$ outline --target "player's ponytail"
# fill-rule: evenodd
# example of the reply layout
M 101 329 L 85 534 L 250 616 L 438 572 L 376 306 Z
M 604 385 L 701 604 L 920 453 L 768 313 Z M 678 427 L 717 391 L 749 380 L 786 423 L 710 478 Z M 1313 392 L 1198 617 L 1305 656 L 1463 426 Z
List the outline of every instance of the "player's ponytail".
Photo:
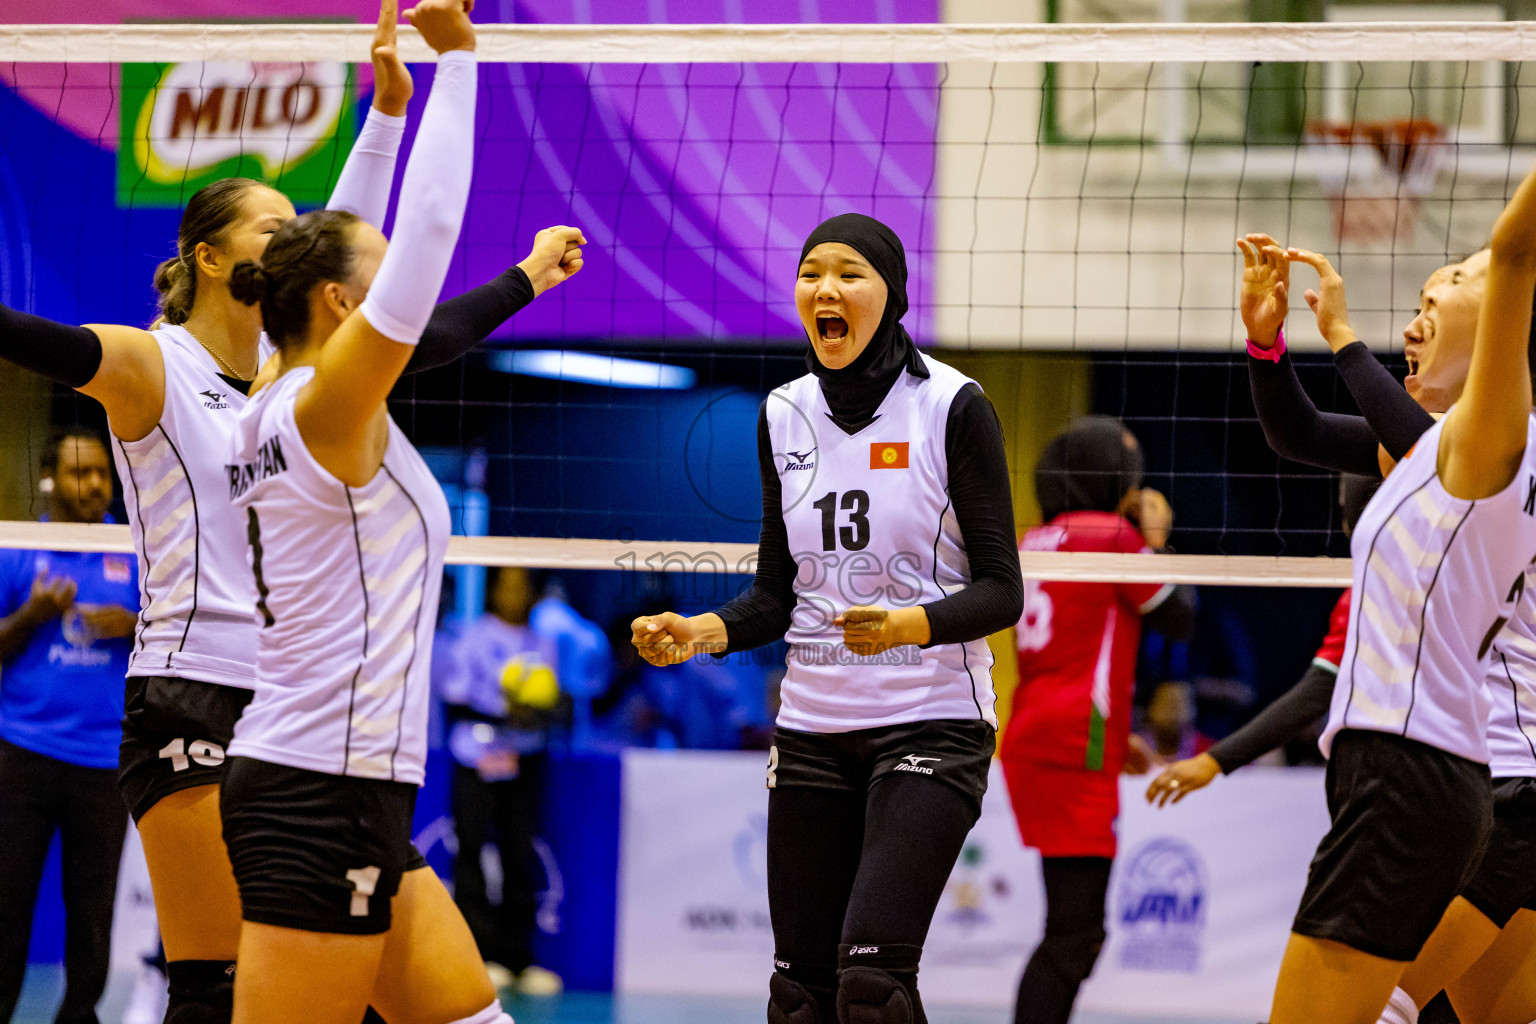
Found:
M 256 305 L 266 297 L 268 279 L 266 274 L 259 263 L 249 260 L 245 260 L 236 264 L 232 270 L 229 285 L 232 297 L 246 305 Z
M 284 224 L 271 239 L 259 263 L 243 261 L 235 266 L 229 283 L 232 296 L 248 304 L 260 303 L 263 322 L 269 338 L 279 347 L 304 339 L 310 325 L 310 296 L 315 288 L 329 282 L 345 282 L 351 279 L 354 260 L 351 232 L 360 219 L 346 211 L 322 210 L 309 212 Z
M 188 320 L 195 295 L 195 278 L 179 255 L 163 261 L 156 269 L 154 276 L 154 286 L 158 293 L 159 316 L 156 322 L 156 326 L 163 322 L 179 325 Z
M 221 245 L 229 230 L 242 216 L 245 196 L 252 188 L 264 187 L 260 182 L 247 178 L 227 178 L 215 182 L 195 192 L 182 216 L 178 232 L 176 255 L 160 264 L 155 273 L 154 285 L 158 293 L 159 316 L 155 323 L 183 324 L 190 317 L 197 291 L 197 281 L 194 266 L 197 244 Z

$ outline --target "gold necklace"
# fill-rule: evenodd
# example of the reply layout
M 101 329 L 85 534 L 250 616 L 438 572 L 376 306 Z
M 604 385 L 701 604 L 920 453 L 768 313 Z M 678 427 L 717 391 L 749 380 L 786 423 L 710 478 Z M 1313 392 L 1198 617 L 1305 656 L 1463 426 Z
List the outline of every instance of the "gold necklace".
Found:
M 189 331 L 188 332 L 223 369 L 227 371 L 229 375 L 242 382 L 249 383 L 254 380 L 255 373 L 248 377 L 237 372 L 214 350 Z

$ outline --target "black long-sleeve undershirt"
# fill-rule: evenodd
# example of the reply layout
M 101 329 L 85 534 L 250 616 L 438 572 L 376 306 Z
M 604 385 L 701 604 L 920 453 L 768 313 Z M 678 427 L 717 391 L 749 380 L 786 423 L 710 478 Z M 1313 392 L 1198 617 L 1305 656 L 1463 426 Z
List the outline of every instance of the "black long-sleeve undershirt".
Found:
M 1284 457 L 1328 469 L 1377 478 L 1382 475 L 1377 455 L 1378 443 L 1393 459 L 1401 459 L 1434 422 L 1362 342 L 1351 343 L 1335 354 L 1335 365 L 1364 416 L 1352 416 L 1319 412 L 1301 386 L 1288 352 L 1277 362 L 1249 359 L 1249 376 L 1255 407 L 1270 447 Z
M 1378 439 L 1364 417 L 1320 412 L 1301 386 L 1289 353 L 1284 353 L 1277 362 L 1252 358 L 1248 360 L 1251 392 L 1258 417 L 1270 447 L 1282 457 L 1332 470 L 1377 478 L 1381 475 L 1377 455 Z
M 1356 341 L 1335 353 L 1335 364 L 1365 418 L 1383 447 L 1394 460 L 1402 460 L 1419 440 L 1435 423 L 1433 416 L 1418 404 L 1375 356 L 1364 343 Z
M 1294 686 L 1237 731 L 1214 744 L 1208 752 L 1220 767 L 1223 774 L 1229 774 L 1296 737 L 1307 727 L 1328 714 L 1338 670 L 1314 663 Z
M 956 395 L 945 422 L 949 494 L 969 562 L 971 583 L 959 591 L 924 606 L 930 626 L 929 646 L 968 642 L 1015 625 L 1022 611 L 1022 582 L 1015 538 L 1011 490 L 1002 431 L 992 405 L 976 385 L 968 385 Z M 758 419 L 758 444 L 763 506 L 757 573 L 752 587 L 717 611 L 727 627 L 728 652 L 753 648 L 781 639 L 788 630 L 797 599 L 793 586 L 798 567 L 789 548 L 782 512 L 780 481 L 770 439 L 765 402 Z
M 445 365 L 463 356 L 534 299 L 533 287 L 524 271 L 515 266 L 485 284 L 437 305 L 403 373 L 412 374 Z M 103 353 L 99 337 L 87 328 L 64 324 L 0 305 L 0 358 L 76 390 L 88 384 L 100 368 Z
M 1155 631 L 1173 641 L 1187 641 L 1195 635 L 1198 617 L 1198 596 L 1195 587 L 1187 584 L 1177 584 L 1166 598 L 1153 609 L 1142 616 L 1141 620 L 1143 629 Z
M 437 305 L 403 373 L 409 375 L 445 365 L 460 358 L 483 341 L 497 328 L 534 300 L 535 294 L 530 280 L 520 267 L 513 266 L 491 281 Z

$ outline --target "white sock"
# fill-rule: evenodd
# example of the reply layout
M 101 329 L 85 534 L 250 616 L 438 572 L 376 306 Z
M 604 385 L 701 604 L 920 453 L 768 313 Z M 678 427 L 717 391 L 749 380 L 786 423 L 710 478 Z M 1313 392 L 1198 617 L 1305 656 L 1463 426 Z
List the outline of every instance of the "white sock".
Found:
M 1400 988 L 1394 988 L 1387 1005 L 1379 1018 L 1378 1024 L 1418 1024 L 1418 1009 L 1413 999 L 1404 991 Z
M 499 1001 L 493 1003 L 484 1010 L 472 1016 L 459 1021 L 451 1022 L 451 1024 L 515 1024 L 512 1017 L 504 1011 Z

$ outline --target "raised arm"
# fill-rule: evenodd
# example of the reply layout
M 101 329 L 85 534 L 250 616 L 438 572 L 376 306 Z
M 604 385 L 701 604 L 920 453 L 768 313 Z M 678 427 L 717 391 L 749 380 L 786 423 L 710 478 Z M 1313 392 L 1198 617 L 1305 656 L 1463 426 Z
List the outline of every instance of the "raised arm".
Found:
M 332 192 L 326 208 L 350 212 L 382 230 L 387 214 L 398 153 L 405 129 L 408 104 L 413 94 L 413 83 L 408 70 L 397 54 L 396 41 L 398 14 L 397 0 L 383 0 L 371 48 L 374 77 L 374 93 L 371 108 Z
M 1380 477 L 1376 436 L 1364 418 L 1319 412 L 1302 388 L 1288 352 L 1276 353 L 1288 307 L 1289 263 L 1269 235 L 1250 234 L 1236 243 L 1244 256 L 1244 269 L 1240 293 L 1240 310 L 1252 347 L 1258 351 L 1247 361 L 1254 406 L 1270 447 L 1282 457 L 1333 470 Z
M 147 434 L 161 415 L 164 401 L 164 370 L 162 357 L 152 336 L 144 330 L 116 325 L 93 325 L 86 327 L 67 325 L 0 305 L 0 358 L 98 400 L 107 411 L 115 435 L 133 441 Z
M 1437 471 L 1442 484 L 1452 496 L 1471 501 L 1495 495 L 1511 483 L 1524 455 L 1532 404 L 1529 355 L 1533 292 L 1536 288 L 1536 172 L 1534 168 L 1524 179 L 1495 226 L 1490 246 L 1491 256 L 1468 377 L 1460 400 L 1450 411 L 1439 443 Z
M 1304 298 L 1315 316 L 1319 332 L 1334 354 L 1335 364 L 1361 411 L 1389 457 L 1395 462 L 1403 459 L 1424 433 L 1434 425 L 1434 418 L 1416 402 L 1358 338 L 1350 325 L 1343 279 L 1323 255 L 1308 250 L 1291 248 L 1284 253 L 1287 261 L 1300 261 L 1314 268 L 1319 276 L 1319 288 L 1304 291 Z
M 582 269 L 584 237 L 577 227 L 558 226 L 540 230 L 528 257 L 485 284 L 437 305 L 403 373 L 412 374 L 445 365 L 462 357 L 543 292 L 571 278 Z
M 340 462 L 360 450 L 429 319 L 446 276 L 461 227 L 472 177 L 477 66 L 473 50 L 475 39 L 462 0 L 426 0 L 406 15 L 441 56 L 421 128 L 406 169 L 394 240 L 384 256 L 365 299 L 322 348 L 313 380 L 301 390 L 295 408 L 296 421 L 305 439 L 328 469 L 327 453 L 341 455 Z

